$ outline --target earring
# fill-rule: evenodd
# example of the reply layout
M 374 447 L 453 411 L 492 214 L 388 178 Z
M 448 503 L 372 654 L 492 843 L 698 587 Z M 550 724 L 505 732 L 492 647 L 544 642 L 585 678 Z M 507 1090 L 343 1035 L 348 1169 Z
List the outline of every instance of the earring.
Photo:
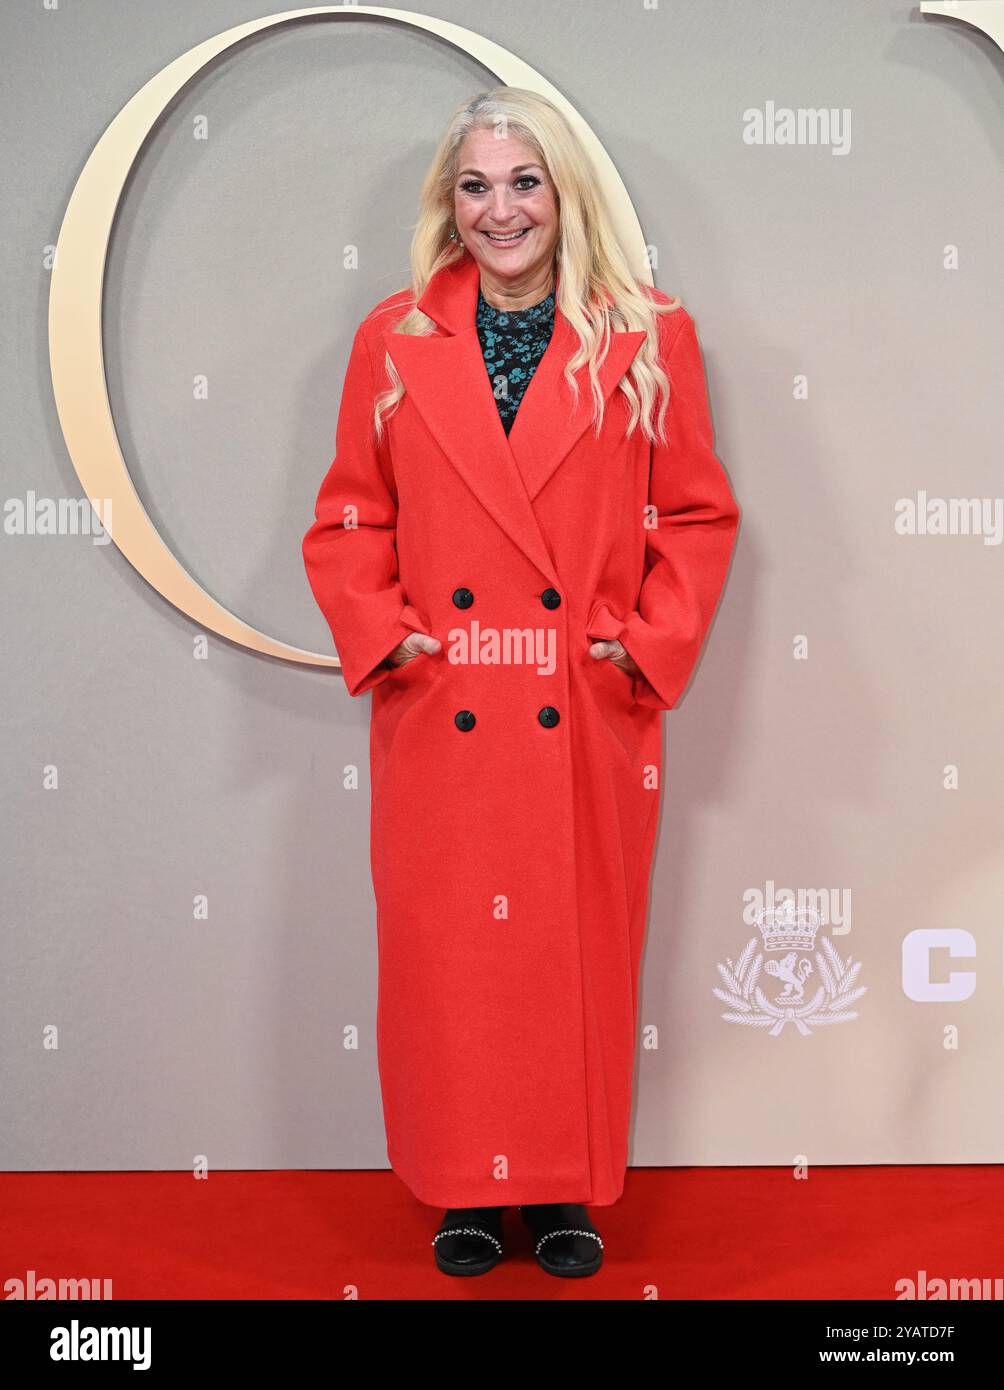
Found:
M 450 239 L 454 241 L 459 248 L 463 248 L 464 244 L 460 239 L 457 228 L 454 226 L 450 234 Z

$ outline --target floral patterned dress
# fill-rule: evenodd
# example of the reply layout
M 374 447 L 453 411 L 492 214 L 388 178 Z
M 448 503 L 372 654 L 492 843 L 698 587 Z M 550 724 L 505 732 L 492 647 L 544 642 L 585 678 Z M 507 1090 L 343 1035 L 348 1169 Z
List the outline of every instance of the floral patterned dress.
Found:
M 510 432 L 520 401 L 550 340 L 554 324 L 555 297 L 553 292 L 536 304 L 519 311 L 502 310 L 488 303 L 479 290 L 476 318 L 478 334 L 485 363 L 506 435 Z

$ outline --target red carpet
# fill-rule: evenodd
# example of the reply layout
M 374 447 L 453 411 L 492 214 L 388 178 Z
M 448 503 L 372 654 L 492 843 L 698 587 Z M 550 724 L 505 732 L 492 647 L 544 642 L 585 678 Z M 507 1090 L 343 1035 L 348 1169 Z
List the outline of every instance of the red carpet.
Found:
M 438 1273 L 429 1244 L 443 1213 L 417 1203 L 394 1175 L 385 1171 L 219 1172 L 202 1181 L 177 1173 L 0 1174 L 0 1284 L 14 1277 L 111 1279 L 114 1299 L 344 1298 L 377 1299 L 893 1299 L 897 1280 L 1004 1277 L 1001 1167 L 817 1167 L 804 1182 L 777 1168 L 631 1169 L 621 1202 L 589 1211 L 606 1244 L 604 1268 L 588 1279 L 564 1280 L 548 1276 L 534 1263 L 528 1237 L 515 1209 L 505 1213 L 506 1258 L 493 1272 L 478 1278 L 452 1278 Z

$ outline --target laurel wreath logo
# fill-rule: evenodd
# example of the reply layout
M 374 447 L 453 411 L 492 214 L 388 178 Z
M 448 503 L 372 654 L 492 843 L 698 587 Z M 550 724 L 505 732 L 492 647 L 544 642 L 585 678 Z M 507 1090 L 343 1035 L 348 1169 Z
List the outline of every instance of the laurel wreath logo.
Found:
M 778 1036 L 789 1022 L 804 1036 L 816 1028 L 853 1020 L 860 1015 L 848 1007 L 867 991 L 867 986 L 854 987 L 862 962 L 853 963 L 850 955 L 844 962 L 828 937 L 821 940 L 821 950 L 815 951 L 815 960 L 821 984 L 810 999 L 801 1002 L 780 1004 L 768 998 L 759 983 L 765 953 L 756 951 L 757 937 L 752 937 L 735 963 L 728 957 L 725 965 L 718 963 L 717 967 L 726 988 L 715 987 L 712 992 L 718 998 L 732 1006 L 733 1011 L 721 1014 L 725 1020 L 749 1027 L 767 1029 L 771 1036 Z

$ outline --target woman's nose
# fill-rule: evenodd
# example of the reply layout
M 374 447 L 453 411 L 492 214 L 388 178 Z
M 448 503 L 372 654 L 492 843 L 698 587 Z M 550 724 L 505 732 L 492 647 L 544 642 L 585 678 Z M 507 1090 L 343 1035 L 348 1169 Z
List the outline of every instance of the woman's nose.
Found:
M 514 217 L 515 211 L 508 193 L 497 193 L 492 202 L 491 212 L 494 223 L 500 227 L 504 226 Z

